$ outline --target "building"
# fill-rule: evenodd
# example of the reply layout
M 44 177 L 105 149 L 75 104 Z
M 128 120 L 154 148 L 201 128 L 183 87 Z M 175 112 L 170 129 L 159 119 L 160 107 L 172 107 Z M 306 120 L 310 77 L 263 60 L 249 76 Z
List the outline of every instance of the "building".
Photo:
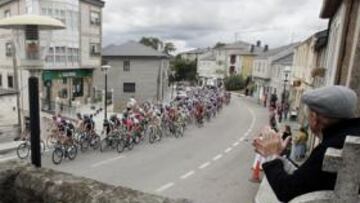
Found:
M 328 53 L 326 68 L 327 84 L 336 84 L 345 85 L 355 90 L 359 98 L 360 95 L 360 2 L 357 0 L 350 0 L 346 1 L 342 0 L 324 0 L 320 15 L 321 18 L 328 19 L 330 20 L 329 26 Z M 360 114 L 360 105 L 358 108 L 358 114 Z
M 66 30 L 52 31 L 52 37 L 42 37 L 40 44 L 49 44 L 49 48 L 46 52 L 44 69 L 41 77 L 42 81 L 40 85 L 41 107 L 43 110 L 52 112 L 60 110 L 67 110 L 81 104 L 87 103 L 92 94 L 93 79 L 93 71 L 100 67 L 101 61 L 102 15 L 102 9 L 104 6 L 104 2 L 100 0 L 0 0 L 0 15 L 7 16 L 30 14 L 49 16 L 60 20 L 65 24 Z M 7 75 L 14 76 L 11 44 L 14 38 L 11 35 L 11 31 L 5 30 L 0 30 L 0 47 L 4 47 L 0 53 L 0 69 L 3 75 Z M 19 81 L 18 86 L 20 91 L 22 115 L 24 116 L 28 114 L 27 93 L 27 86 L 26 82 L 28 77 L 27 71 L 18 70 L 17 74 Z
M 111 45 L 103 49 L 103 60 L 107 62 L 111 67 L 108 74 L 108 90 L 113 93 L 113 102 L 115 111 L 121 111 L 129 98 L 134 97 L 138 102 L 149 101 L 162 101 L 166 98 L 168 91 L 169 56 L 156 50 L 133 41 L 131 41 L 121 45 Z M 99 70 L 97 70 L 94 77 L 97 91 L 99 97 L 102 97 L 102 93 L 104 89 L 104 74 Z
M 0 87 L 0 138 L 2 133 L 6 132 L 7 133 L 11 133 L 8 131 L 15 131 L 13 126 L 17 126 L 18 122 L 18 116 L 17 111 L 16 100 L 17 92 L 13 90 L 9 89 L 5 89 Z
M 250 77 L 252 72 L 252 64 L 255 57 L 259 54 L 268 49 L 267 45 L 263 49 L 259 40 L 256 45 L 241 41 L 237 41 L 237 42 L 226 44 L 210 50 L 209 51 L 198 56 L 198 60 L 197 64 L 198 70 L 198 74 L 202 80 L 213 79 L 213 78 L 222 79 L 226 76 L 234 74 L 241 74 L 245 78 Z
M 326 80 L 325 69 L 324 69 L 326 61 L 326 45 L 327 29 L 316 33 L 311 36 L 305 40 L 295 47 L 293 67 L 294 69 L 292 76 L 293 80 L 292 92 L 291 105 L 294 109 L 299 109 L 299 121 L 302 125 L 306 120 L 306 116 L 307 112 L 303 108 L 301 100 L 303 93 L 306 91 L 314 88 L 323 86 L 327 84 Z
M 252 79 L 255 84 L 255 92 L 254 97 L 260 101 L 267 95 L 274 93 L 278 94 L 278 98 L 281 98 L 281 95 L 283 88 L 279 89 L 278 85 L 282 79 L 282 75 L 281 70 L 285 70 L 285 66 L 280 64 L 285 62 L 290 59 L 285 57 L 291 57 L 293 50 L 297 43 L 293 43 L 288 45 L 268 50 L 259 55 L 255 58 L 253 62 L 252 75 Z M 276 74 L 277 77 L 271 86 L 272 74 Z M 278 72 L 272 70 L 272 67 L 277 67 L 282 66 L 278 68 Z M 278 61 L 278 66 L 274 63 Z
M 196 48 L 198 49 L 194 49 L 189 51 L 183 52 L 178 54 L 181 58 L 182 59 L 190 61 L 197 61 L 199 56 L 210 51 L 212 49 L 210 48 Z

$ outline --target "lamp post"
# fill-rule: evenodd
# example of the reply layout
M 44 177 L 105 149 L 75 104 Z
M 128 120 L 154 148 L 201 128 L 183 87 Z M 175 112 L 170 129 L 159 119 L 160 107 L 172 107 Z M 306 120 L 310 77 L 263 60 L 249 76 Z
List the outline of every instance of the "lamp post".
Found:
M 101 66 L 101 71 L 104 73 L 105 77 L 105 91 L 104 106 L 104 119 L 107 119 L 107 97 L 108 87 L 107 89 L 108 83 L 107 85 L 108 81 L 107 83 L 108 77 L 108 72 L 111 67 L 110 65 L 105 65 Z
M 20 31 L 15 34 L 13 33 L 15 47 L 17 45 L 15 55 L 17 56 L 14 60 L 19 59 L 19 63 L 13 63 L 24 70 L 29 71 L 30 75 L 28 82 L 30 125 L 31 160 L 32 164 L 37 167 L 41 167 L 40 134 L 40 123 L 39 100 L 39 77 L 44 65 L 44 58 L 48 50 L 48 46 L 50 45 L 50 37 L 48 40 L 40 41 L 39 35 L 39 31 L 47 31 L 63 29 L 65 28 L 64 24 L 60 21 L 50 17 L 34 15 L 23 15 L 0 19 L 0 28 Z M 41 43 L 46 42 L 45 45 Z
M 283 105 L 286 101 L 287 97 L 286 86 L 289 80 L 289 75 L 291 71 L 291 68 L 288 66 L 286 66 L 284 70 L 284 83 L 283 90 L 282 99 L 282 103 Z

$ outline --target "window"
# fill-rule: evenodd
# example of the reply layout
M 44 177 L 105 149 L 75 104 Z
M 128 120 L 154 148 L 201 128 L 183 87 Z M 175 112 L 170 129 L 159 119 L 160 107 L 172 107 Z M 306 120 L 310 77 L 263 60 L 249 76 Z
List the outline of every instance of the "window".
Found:
M 67 84 L 67 78 L 63 78 L 62 81 L 63 84 Z
M 58 94 L 59 98 L 66 99 L 68 96 L 68 92 L 66 88 L 64 88 L 60 90 Z
M 95 11 L 91 11 L 90 14 L 90 24 L 93 25 L 100 25 L 101 23 L 100 17 L 100 13 Z
M 236 60 L 236 55 L 231 55 L 230 58 L 230 62 L 231 64 L 235 64 Z
M 2 75 L 0 73 L 0 87 L 2 87 Z
M 4 17 L 7 18 L 11 16 L 11 14 L 10 10 L 5 10 L 4 13 Z
M 73 78 L 73 88 L 72 86 L 73 94 L 73 98 L 78 97 L 82 97 L 84 95 L 83 91 L 84 93 L 83 82 L 83 78 Z
M 11 57 L 12 55 L 12 46 L 11 42 L 7 42 L 5 45 L 5 50 L 6 48 L 5 52 L 7 57 Z
M 14 88 L 13 77 L 12 75 L 8 75 L 8 88 Z
M 98 43 L 90 43 L 90 56 L 99 56 L 100 54 L 100 44 Z
M 134 93 L 136 90 L 136 86 L 135 88 L 136 84 L 134 83 L 123 83 L 123 92 L 126 93 Z
M 130 70 L 130 61 L 124 61 L 123 64 L 123 71 L 125 72 L 129 72 Z

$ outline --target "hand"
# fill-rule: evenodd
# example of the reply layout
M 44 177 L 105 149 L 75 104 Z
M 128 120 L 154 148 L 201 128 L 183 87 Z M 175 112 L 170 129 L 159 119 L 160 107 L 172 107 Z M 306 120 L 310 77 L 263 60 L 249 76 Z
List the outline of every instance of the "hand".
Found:
M 273 130 L 269 127 L 265 127 L 262 131 L 259 137 L 257 138 L 253 141 L 253 146 L 255 147 L 255 151 L 261 155 L 265 157 L 271 156 L 274 155 L 279 155 L 282 153 L 289 143 L 291 137 L 287 137 L 286 140 L 282 140 L 281 135 L 278 134 Z

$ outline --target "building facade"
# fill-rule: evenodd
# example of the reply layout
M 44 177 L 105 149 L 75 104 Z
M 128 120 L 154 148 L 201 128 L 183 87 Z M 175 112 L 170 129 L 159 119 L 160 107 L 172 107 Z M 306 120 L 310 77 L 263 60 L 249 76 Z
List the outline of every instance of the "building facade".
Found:
M 41 107 L 43 110 L 52 112 L 74 107 L 81 104 L 88 102 L 92 92 L 93 78 L 93 71 L 100 67 L 101 59 L 101 51 L 102 9 L 104 6 L 104 2 L 99 0 L 4 0 L 0 2 L 0 12 L 3 12 L 4 17 L 18 15 L 32 14 L 49 16 L 57 19 L 63 22 L 67 29 L 52 32 L 51 36 L 42 35 L 40 44 L 48 45 L 48 49 L 46 52 L 44 69 L 42 73 L 40 87 Z M 9 75 L 14 74 L 13 61 L 10 44 L 15 39 L 9 35 L 12 31 L 0 30 L 0 46 L 5 48 L 0 53 L 3 58 L 0 63 L 0 69 L 3 75 Z M 26 83 L 28 76 L 27 71 L 18 70 L 18 83 L 22 106 L 24 115 L 27 115 L 27 87 Z
M 288 56 L 292 54 L 297 43 L 293 43 L 288 45 L 268 50 L 259 55 L 255 58 L 253 62 L 252 75 L 252 79 L 255 84 L 255 92 L 254 96 L 259 102 L 263 100 L 267 94 L 267 96 L 274 93 L 278 95 L 278 98 L 281 98 L 283 88 L 278 89 L 278 84 L 284 74 L 282 72 L 288 66 L 274 63 L 280 60 L 281 63 L 285 62 L 280 59 L 288 60 Z M 277 75 L 274 79 L 273 83 L 271 83 L 272 79 L 272 74 Z M 274 68 L 278 68 L 278 71 L 272 69 Z M 291 80 L 291 77 L 288 79 Z
M 133 97 L 139 102 L 150 101 L 154 102 L 165 101 L 169 95 L 168 77 L 169 67 L 169 58 L 166 54 L 132 41 L 121 45 L 111 45 L 103 49 L 103 58 L 111 67 L 108 73 L 108 91 L 113 93 L 112 97 L 115 111 L 122 111 L 129 99 Z M 98 94 L 98 97 L 102 97 L 104 90 L 104 74 L 99 69 L 95 73 L 95 83 Z
M 327 70 L 327 77 L 331 79 L 328 80 L 328 84 L 334 84 L 345 85 L 355 90 L 355 91 L 360 99 L 360 24 L 360 2 L 357 0 L 332 0 L 334 1 L 324 0 L 320 15 L 321 18 L 328 19 L 330 20 L 329 28 L 328 51 L 327 62 L 326 66 Z M 360 106 L 358 106 L 358 115 L 360 115 Z

